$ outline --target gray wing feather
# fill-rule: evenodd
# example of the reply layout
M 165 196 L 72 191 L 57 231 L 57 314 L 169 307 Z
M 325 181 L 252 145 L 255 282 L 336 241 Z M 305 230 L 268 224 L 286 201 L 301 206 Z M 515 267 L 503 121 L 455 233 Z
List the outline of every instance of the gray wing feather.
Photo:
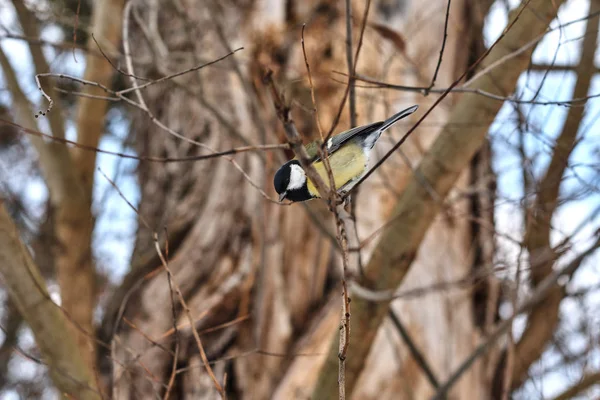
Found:
M 384 121 L 375 122 L 370 124 L 353 128 L 332 137 L 327 142 L 327 148 L 330 155 L 341 147 L 347 141 L 357 136 L 368 135 L 378 130 L 384 131 L 401 119 L 411 114 L 419 107 L 415 105 L 397 113 Z M 320 160 L 319 156 L 315 161 Z
M 353 128 L 349 130 L 336 135 L 331 137 L 327 142 L 327 149 L 330 155 L 337 150 L 345 143 L 349 140 L 357 136 L 371 133 L 378 129 L 383 122 L 379 121 L 374 123 Z M 320 160 L 318 157 L 315 161 Z

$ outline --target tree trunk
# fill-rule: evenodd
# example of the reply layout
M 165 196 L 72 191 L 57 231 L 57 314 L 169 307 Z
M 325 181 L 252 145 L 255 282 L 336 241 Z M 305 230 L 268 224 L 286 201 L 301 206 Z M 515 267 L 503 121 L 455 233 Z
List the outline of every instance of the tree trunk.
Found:
M 214 365 L 215 373 L 230 394 L 240 398 L 309 398 L 340 320 L 340 253 L 333 237 L 335 230 L 324 201 L 285 206 L 269 203 L 228 160 L 216 159 L 192 163 L 140 164 L 139 173 L 142 194 L 139 210 L 149 229 L 141 221 L 130 273 L 108 306 L 100 339 L 113 340 L 112 371 L 115 398 L 147 398 L 168 389 L 184 398 L 217 398 L 217 393 L 204 370 L 189 326 L 177 301 L 172 305 L 170 286 L 154 248 L 153 232 L 158 232 L 163 249 L 168 238 L 169 265 L 195 319 L 209 359 L 228 358 Z M 146 28 L 133 27 L 133 59 L 155 55 L 155 68 L 135 70 L 135 75 L 166 75 L 216 58 L 241 45 L 246 49 L 220 63 L 143 91 L 144 97 L 156 119 L 181 134 L 219 151 L 242 145 L 284 142 L 284 137 L 262 79 L 266 67 L 274 71 L 277 82 L 293 105 L 293 117 L 306 142 L 318 138 L 300 40 L 301 23 L 306 23 L 305 41 L 322 125 L 326 131 L 334 120 L 345 87 L 331 71 L 345 71 L 345 11 L 342 2 L 305 1 L 213 2 L 190 0 L 159 6 L 155 3 L 138 11 Z M 377 79 L 427 87 L 435 70 L 443 37 L 447 0 L 398 2 L 372 1 L 357 71 Z M 468 289 L 429 293 L 415 300 L 396 300 L 391 308 L 440 381 L 469 354 L 482 333 L 473 315 L 473 297 Z M 468 216 L 473 209 L 464 195 L 450 201 L 427 234 L 401 290 L 464 278 L 472 271 L 474 238 Z M 390 319 L 384 320 L 358 378 L 350 384 L 353 399 L 427 398 L 435 390 Z M 411 169 L 426 151 L 446 119 L 448 107 L 441 106 L 386 165 L 362 185 L 356 200 L 358 235 L 364 241 L 386 222 Z M 436 84 L 445 88 L 467 68 L 470 16 L 465 0 L 452 1 L 445 52 Z M 163 131 L 141 112 L 133 124 L 139 155 L 177 157 L 208 152 Z M 414 99 L 398 93 L 357 88 L 358 124 L 382 119 L 405 107 L 418 102 L 424 111 L 434 100 L 427 98 Z M 273 198 L 272 175 L 288 154 L 261 152 L 234 156 L 251 180 Z M 458 398 L 485 398 L 490 378 L 485 358 L 463 376 L 452 392 Z M 375 149 L 380 158 L 411 124 L 408 120 L 381 139 Z M 353 2 L 353 44 L 358 44 L 365 2 Z M 474 182 L 466 170 L 456 186 L 456 195 Z M 175 354 L 179 358 L 173 388 L 167 388 Z M 239 322 L 203 335 L 202 330 L 240 318 Z M 363 263 L 368 260 L 377 236 L 360 252 Z M 348 358 L 353 358 L 353 345 L 364 339 L 351 332 Z M 336 133 L 350 126 L 345 109 Z M 337 386 L 337 369 L 325 371 Z M 177 314 L 177 331 L 173 334 L 173 308 Z

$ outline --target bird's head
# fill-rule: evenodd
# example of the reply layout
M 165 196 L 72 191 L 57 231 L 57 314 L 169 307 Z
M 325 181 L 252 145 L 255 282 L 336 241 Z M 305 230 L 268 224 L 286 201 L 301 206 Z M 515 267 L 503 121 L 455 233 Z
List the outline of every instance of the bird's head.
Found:
M 279 169 L 275 174 L 274 179 L 274 185 L 275 189 L 279 195 L 279 200 L 280 202 L 286 199 L 295 202 L 308 200 L 314 198 L 310 194 L 307 185 L 307 179 L 306 174 L 298 160 L 290 160 L 281 167 Z

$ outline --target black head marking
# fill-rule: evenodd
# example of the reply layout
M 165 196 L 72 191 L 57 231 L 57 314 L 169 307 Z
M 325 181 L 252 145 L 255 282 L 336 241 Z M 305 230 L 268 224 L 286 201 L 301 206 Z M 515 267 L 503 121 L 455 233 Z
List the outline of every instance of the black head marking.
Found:
M 292 169 L 297 167 L 301 168 L 299 160 L 290 160 L 281 167 L 279 169 L 275 174 L 274 179 L 274 187 L 276 191 L 280 196 L 280 200 L 287 199 L 294 202 L 308 200 L 313 198 L 309 192 L 306 183 L 301 184 L 302 181 L 298 182 L 292 182 L 292 188 L 290 188 L 290 183 L 292 179 Z M 294 186 L 295 183 L 298 186 Z
M 291 160 L 286 163 L 278 169 L 274 176 L 274 187 L 277 193 L 281 194 L 286 191 L 290 181 L 291 171 L 291 164 L 295 162 L 297 163 L 297 160 Z

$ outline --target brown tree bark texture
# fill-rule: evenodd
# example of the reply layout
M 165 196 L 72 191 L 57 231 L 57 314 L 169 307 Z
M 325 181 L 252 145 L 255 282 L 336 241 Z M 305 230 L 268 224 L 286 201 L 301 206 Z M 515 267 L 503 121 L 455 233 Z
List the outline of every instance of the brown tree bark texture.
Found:
M 335 230 L 325 205 L 317 200 L 304 205 L 280 206 L 267 202 L 226 160 L 215 160 L 186 164 L 140 165 L 141 214 L 159 234 L 168 227 L 170 266 L 189 303 L 200 330 L 250 314 L 250 319 L 202 337 L 210 358 L 233 356 L 257 349 L 263 350 L 214 365 L 220 380 L 227 371 L 227 386 L 242 399 L 309 398 L 340 318 L 340 255 L 328 237 L 315 227 L 309 212 L 331 232 Z M 337 111 L 345 86 L 334 81 L 332 70 L 346 71 L 344 2 L 302 2 L 256 1 L 209 5 L 200 1 L 181 2 L 182 13 L 171 7 L 139 9 L 148 26 L 158 26 L 158 37 L 169 51 L 156 57 L 159 73 L 168 74 L 217 57 L 242 44 L 246 50 L 220 64 L 144 92 L 146 101 L 157 119 L 186 136 L 222 151 L 249 142 L 253 144 L 282 142 L 284 136 L 261 80 L 265 65 L 272 69 L 287 98 L 294 101 L 293 116 L 306 141 L 319 137 L 314 120 L 300 42 L 301 23 L 306 22 L 306 43 L 322 125 L 328 129 Z M 144 334 L 173 349 L 173 336 L 160 340 L 172 326 L 170 291 L 165 273 L 147 279 L 125 299 L 117 296 L 108 310 L 120 308 L 136 328 L 120 323 L 115 327 L 113 372 L 114 398 L 146 398 L 162 391 L 171 371 L 172 355 L 146 340 Z M 373 0 L 368 21 L 387 25 L 398 36 L 393 41 L 368 25 L 357 71 L 401 84 L 428 85 L 435 68 L 443 35 L 446 0 L 397 3 Z M 470 292 L 460 289 L 429 294 L 416 300 L 396 301 L 392 305 L 439 378 L 444 378 L 467 356 L 480 336 L 473 322 Z M 425 398 L 435 392 L 388 320 L 380 328 L 353 393 L 355 399 Z M 471 269 L 469 204 L 459 199 L 433 224 L 402 287 L 406 289 L 464 277 Z M 381 170 L 363 184 L 357 198 L 358 234 L 363 240 L 386 222 L 410 171 L 400 156 L 395 154 Z M 180 314 L 179 368 L 185 368 L 176 381 L 184 398 L 217 398 L 201 364 L 188 326 Z M 452 1 L 447 43 L 437 84 L 445 88 L 467 67 L 465 39 L 468 30 L 463 1 Z M 357 89 L 358 124 L 379 120 L 402 108 L 418 102 L 424 110 L 434 100 L 400 93 Z M 140 113 L 133 125 L 141 155 L 180 156 L 202 151 L 167 134 Z M 449 111 L 450 101 L 439 107 L 402 149 L 414 165 L 434 140 Z M 273 197 L 272 175 L 283 159 L 279 154 L 235 156 L 251 177 Z M 153 249 L 152 232 L 140 225 L 128 285 L 161 265 Z M 488 379 L 485 368 L 471 368 L 452 391 L 459 398 L 484 398 Z M 410 125 L 410 121 L 389 132 L 376 146 L 376 158 L 384 154 Z M 142 32 L 134 26 L 133 58 L 154 54 Z M 355 45 L 361 25 L 364 1 L 353 2 Z M 464 189 L 470 180 L 466 171 L 455 187 Z M 349 127 L 346 109 L 337 131 Z M 352 345 L 362 339 L 351 335 L 348 357 L 353 357 Z M 377 237 L 361 254 L 366 262 Z M 218 120 L 224 117 L 231 123 L 228 129 Z M 135 74 L 144 75 L 153 71 L 139 69 Z M 406 52 L 397 46 L 404 41 Z

